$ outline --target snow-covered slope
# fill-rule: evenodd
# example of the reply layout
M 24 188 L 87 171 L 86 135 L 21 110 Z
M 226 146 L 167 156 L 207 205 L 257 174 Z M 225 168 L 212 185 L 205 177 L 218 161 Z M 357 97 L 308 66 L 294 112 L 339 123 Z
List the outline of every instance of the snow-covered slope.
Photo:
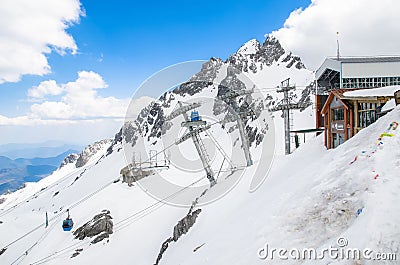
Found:
M 360 232 L 368 225 L 396 224 L 399 216 L 390 214 L 388 208 L 375 206 L 383 199 L 390 207 L 395 207 L 393 189 L 400 188 L 396 173 L 399 154 L 396 148 L 400 140 L 398 130 L 391 138 L 382 138 L 384 148 L 376 150 L 376 140 L 391 121 L 400 121 L 399 108 L 335 150 L 325 151 L 320 137 L 303 145 L 289 157 L 281 156 L 283 144 L 282 121 L 279 113 L 275 113 L 277 156 L 268 177 L 259 190 L 249 194 L 250 183 L 257 169 L 268 171 L 268 163 L 263 157 L 262 145 L 272 137 L 273 126 L 262 114 L 279 100 L 275 87 L 288 76 L 300 88 L 291 96 L 302 102 L 311 104 L 311 72 L 305 69 L 299 58 L 284 50 L 276 39 L 268 38 L 262 45 L 254 40 L 242 47 L 225 62 L 214 58 L 204 64 L 202 70 L 186 83 L 166 93 L 143 110 L 135 121 L 127 121 L 112 141 L 103 141 L 89 146 L 78 156 L 71 157 L 51 176 L 14 193 L 0 197 L 0 264 L 132 264 L 249 264 L 266 263 L 257 256 L 258 249 L 269 243 L 277 247 L 308 246 L 321 247 L 345 232 L 351 244 L 398 250 L 398 225 L 392 225 L 386 229 L 376 229 L 367 235 Z M 245 91 L 255 87 L 261 92 L 239 97 L 239 109 L 254 109 L 254 116 L 244 118 L 246 132 L 250 142 L 254 165 L 244 170 L 241 159 L 235 160 L 238 173 L 218 178 L 218 184 L 210 189 L 190 140 L 177 147 L 174 143 L 177 134 L 181 135 L 179 118 L 167 121 L 166 117 L 175 109 L 178 100 L 192 102 L 199 100 L 204 104 L 197 109 L 213 125 L 209 130 L 227 152 L 235 155 L 232 159 L 243 156 L 235 122 L 229 120 L 229 109 L 220 101 L 206 101 L 223 96 L 228 90 Z M 179 153 L 186 155 L 183 165 L 190 164 L 192 171 L 182 172 L 181 165 L 172 163 L 158 174 L 151 174 L 130 186 L 121 181 L 120 170 L 132 161 L 141 146 L 161 152 L 167 145 L 170 155 L 175 156 Z M 73 233 L 86 224 L 96 225 L 91 232 L 98 230 L 111 231 L 110 219 L 113 233 L 97 243 L 81 234 L 76 239 Z M 295 130 L 313 126 L 312 108 L 294 112 Z M 214 171 L 221 171 L 224 158 L 210 146 L 211 141 L 204 139 L 205 146 L 213 158 L 211 165 Z M 60 226 L 68 208 L 75 223 L 72 232 L 64 232 Z M 175 189 L 158 185 L 160 194 L 148 194 L 149 189 L 160 184 L 160 174 L 167 182 L 177 184 Z M 107 212 L 107 222 L 97 225 L 95 216 L 104 216 Z M 189 201 L 192 207 L 177 207 L 173 205 Z M 362 208 L 364 212 L 356 219 L 356 211 Z M 147 153 L 139 153 L 140 159 L 144 159 Z M 47 212 L 48 226 L 44 226 Z M 226 195 L 215 200 L 222 192 Z M 357 161 L 349 165 L 356 155 Z M 268 151 L 274 151 L 270 144 Z M 378 246 L 376 242 L 386 242 Z
M 2 247 L 8 248 L 0 257 L 1 264 L 21 263 L 26 264 L 39 264 L 43 262 L 50 262 L 54 264 L 69 264 L 73 261 L 77 264 L 89 264 L 96 260 L 103 264 L 111 264 L 118 255 L 118 260 L 123 264 L 127 264 L 132 261 L 132 246 L 135 250 L 134 260 L 140 264 L 146 264 L 155 258 L 159 245 L 176 221 L 177 216 L 183 215 L 187 210 L 183 208 L 167 207 L 150 197 L 137 186 L 129 187 L 119 181 L 119 171 L 126 163 L 122 152 L 114 152 L 105 158 L 100 154 L 106 154 L 106 145 L 83 166 L 78 168 L 72 163 L 61 168 L 51 176 L 39 182 L 29 185 L 24 189 L 10 195 L 4 196 L 5 200 L 0 211 L 0 230 Z M 61 224 L 66 215 L 66 208 L 69 208 L 76 227 L 81 226 L 104 209 L 109 209 L 114 220 L 114 234 L 108 245 L 101 244 L 90 246 L 91 239 L 81 241 L 74 239 L 72 233 L 62 231 Z M 85 254 L 70 260 L 71 255 L 79 248 L 88 248 L 92 251 L 84 251 Z M 45 229 L 45 215 L 47 211 L 50 225 Z M 142 219 L 144 215 L 152 213 L 148 219 Z M 110 253 L 104 256 L 99 253 Z
M 381 249 L 387 252 L 399 251 L 400 216 L 397 202 L 400 183 L 398 175 L 400 152 L 398 147 L 400 143 L 400 129 L 387 131 L 392 137 L 383 136 L 377 145 L 377 140 L 393 121 L 400 121 L 399 107 L 336 149 L 328 151 L 323 148 L 321 136 L 308 142 L 290 156 L 276 161 L 264 185 L 254 193 L 248 193 L 248 186 L 253 167 L 248 170 L 239 184 L 223 198 L 213 203 L 193 208 L 201 210 L 196 222 L 189 232 L 176 242 L 172 242 L 162 258 L 160 264 L 263 264 L 267 261 L 258 258 L 258 250 L 267 243 L 276 248 L 311 247 L 319 248 L 328 244 L 335 245 L 335 240 L 340 236 L 346 236 L 351 247 Z M 55 179 L 62 169 L 70 172 L 49 186 L 43 181 L 36 185 L 46 188 L 29 198 L 25 198 L 17 204 L 9 202 L 0 213 L 0 232 L 3 245 L 11 243 L 0 257 L 2 264 L 20 263 L 25 264 L 89 264 L 94 262 L 101 264 L 120 263 L 153 264 L 165 239 L 171 236 L 173 227 L 187 213 L 187 209 L 162 204 L 150 197 L 136 186 L 129 187 L 124 183 L 118 182 L 119 170 L 124 164 L 123 153 L 116 151 L 101 160 L 93 159 L 84 167 L 74 170 L 64 167 L 54 174 Z M 110 210 L 114 223 L 114 232 L 108 241 L 94 245 L 88 240 L 81 241 L 74 239 L 72 234 L 61 230 L 61 222 L 65 215 L 65 207 L 69 207 L 77 226 L 82 225 L 104 209 Z M 49 215 L 49 226 L 45 229 L 44 218 L 46 210 Z M 76 257 L 71 258 L 78 248 L 83 250 Z M 14 196 L 23 196 L 26 190 L 22 190 Z M 363 210 L 357 218 L 357 209 Z M 207 200 L 208 193 L 200 200 Z M 349 261 L 341 264 L 354 264 Z M 309 264 L 318 264 L 316 260 Z
M 239 49 L 237 53 L 240 54 L 247 55 L 256 54 L 261 49 L 261 45 L 260 44 L 256 39 L 253 39 L 247 42 Z
M 398 258 L 400 247 L 400 219 L 398 197 L 400 190 L 400 127 L 396 130 L 388 129 L 391 123 L 400 120 L 400 106 L 393 111 L 336 149 L 327 151 L 323 146 L 322 135 L 303 146 L 290 156 L 276 161 L 264 185 L 255 193 L 247 193 L 248 182 L 251 172 L 247 172 L 243 180 L 234 190 L 221 200 L 203 207 L 197 223 L 189 233 L 166 251 L 162 264 L 267 264 L 299 264 L 303 261 L 271 259 L 259 259 L 259 250 L 268 244 L 270 248 L 300 249 L 309 248 L 321 249 L 327 246 L 337 247 L 337 238 L 344 237 L 348 242 L 348 247 L 363 249 L 368 248 L 386 253 L 397 253 Z M 357 263 L 353 260 L 336 261 L 329 264 L 385 264 L 374 261 L 362 261 Z M 328 264 L 330 257 L 322 261 L 313 260 L 306 264 Z M 380 136 L 384 131 L 395 136 Z M 398 264 L 397 260 L 387 264 Z

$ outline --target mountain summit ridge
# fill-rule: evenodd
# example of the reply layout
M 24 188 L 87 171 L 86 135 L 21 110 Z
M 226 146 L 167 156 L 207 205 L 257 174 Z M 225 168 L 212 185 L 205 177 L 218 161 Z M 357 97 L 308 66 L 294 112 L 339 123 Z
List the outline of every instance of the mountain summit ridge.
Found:
M 156 142 L 165 132 L 166 127 L 162 128 L 164 124 L 166 115 L 176 103 L 178 97 L 184 98 L 188 96 L 200 95 L 203 90 L 211 90 L 211 93 L 206 95 L 217 98 L 225 89 L 239 90 L 252 89 L 256 86 L 261 87 L 265 84 L 276 86 L 281 81 L 289 75 L 294 75 L 294 81 L 303 86 L 302 90 L 297 92 L 303 103 L 310 105 L 312 100 L 310 96 L 312 90 L 304 88 L 309 85 L 312 81 L 312 73 L 306 69 L 300 58 L 294 55 L 289 51 L 285 51 L 278 39 L 270 35 L 265 40 L 262 45 L 258 40 L 253 39 L 245 43 L 234 53 L 224 61 L 220 58 L 212 57 L 202 65 L 201 70 L 192 76 L 188 81 L 181 84 L 171 91 L 166 92 L 157 99 L 141 110 L 136 120 L 126 120 L 119 132 L 115 136 L 113 142 L 107 153 L 112 153 L 113 148 L 118 142 L 121 143 L 123 139 L 135 146 L 137 138 L 141 136 L 146 137 L 148 141 Z M 257 103 L 266 106 L 273 106 L 279 99 L 279 95 L 273 92 L 268 92 L 263 103 Z M 247 79 L 251 81 L 254 76 L 254 84 L 249 87 L 240 75 L 248 75 Z M 253 135 L 252 128 L 248 128 L 247 132 Z M 259 131 L 257 136 L 260 140 L 260 133 Z M 263 73 L 267 73 L 265 78 Z
M 257 39 L 253 39 L 247 42 L 235 53 L 230 56 L 226 61 L 234 66 L 244 72 L 250 72 L 257 73 L 257 71 L 261 71 L 263 67 L 270 66 L 275 63 L 278 64 L 284 64 L 288 68 L 294 67 L 298 69 L 305 69 L 306 67 L 302 62 L 300 57 L 294 55 L 289 51 L 285 51 L 278 39 L 271 35 L 268 35 L 266 39 L 262 45 Z

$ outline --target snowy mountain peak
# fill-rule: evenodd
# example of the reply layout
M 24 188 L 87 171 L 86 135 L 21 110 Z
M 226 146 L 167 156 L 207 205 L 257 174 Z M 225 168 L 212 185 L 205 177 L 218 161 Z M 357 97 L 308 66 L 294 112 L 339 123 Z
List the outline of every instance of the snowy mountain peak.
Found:
M 85 148 L 79 155 L 76 160 L 76 168 L 78 168 L 84 166 L 89 160 L 92 156 L 93 156 L 99 151 L 109 146 L 112 142 L 112 140 L 110 139 L 105 139 L 96 142 L 85 147 Z
M 70 163 L 75 163 L 76 161 L 80 156 L 79 154 L 73 153 L 65 157 L 60 166 L 60 168 Z
M 243 45 L 241 46 L 237 52 L 237 53 L 245 55 L 250 54 L 255 54 L 261 49 L 261 45 L 259 41 L 255 39 L 251 39 Z
M 256 73 L 263 70 L 264 67 L 269 67 L 273 65 L 282 66 L 288 68 L 305 69 L 305 67 L 301 60 L 299 56 L 295 56 L 289 51 L 285 51 L 278 39 L 271 35 L 266 38 L 266 39 L 262 45 L 255 39 L 249 41 L 242 46 L 237 52 L 228 58 L 226 62 L 229 63 L 244 72 L 249 72 Z
M 120 150 L 120 143 L 131 143 L 132 146 L 136 145 L 137 140 L 143 137 L 154 146 L 164 133 L 168 126 L 165 125 L 165 118 L 172 110 L 176 105 L 178 100 L 185 101 L 194 96 L 198 97 L 205 96 L 209 98 L 216 97 L 227 92 L 226 89 L 240 90 L 251 89 L 256 85 L 258 87 L 275 87 L 283 80 L 290 77 L 292 82 L 298 85 L 307 86 L 312 82 L 312 73 L 305 68 L 300 58 L 285 50 L 281 45 L 278 39 L 269 35 L 262 45 L 258 40 L 254 39 L 250 40 L 241 46 L 238 51 L 230 56 L 226 61 L 213 57 L 203 64 L 201 70 L 190 78 L 187 82 L 183 83 L 171 91 L 166 92 L 140 112 L 136 120 L 126 121 L 124 125 L 116 135 L 111 146 L 107 151 L 108 156 L 115 150 Z M 270 107 L 274 105 L 278 100 L 277 95 L 270 94 L 263 104 Z M 308 88 L 301 96 L 300 102 L 310 103 L 310 91 Z M 245 84 L 241 79 L 241 75 L 247 76 L 253 83 L 249 83 Z M 217 113 L 221 114 L 218 106 L 213 110 Z M 251 130 L 249 126 L 248 130 L 249 134 Z M 254 137 L 250 137 L 252 143 Z

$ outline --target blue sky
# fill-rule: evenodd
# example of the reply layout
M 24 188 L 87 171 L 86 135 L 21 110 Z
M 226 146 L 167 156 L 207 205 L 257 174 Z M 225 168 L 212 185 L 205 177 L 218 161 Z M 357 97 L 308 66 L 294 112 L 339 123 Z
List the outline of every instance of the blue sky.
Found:
M 93 119 L 98 116 L 109 116 L 104 109 L 109 109 L 110 117 L 119 117 L 129 99 L 140 84 L 157 71 L 174 64 L 192 60 L 208 60 L 211 56 L 225 59 L 247 41 L 254 38 L 262 42 L 265 34 L 274 33 L 284 46 L 300 56 L 310 70 L 314 70 L 325 57 L 336 53 L 336 31 L 340 31 L 342 53 L 350 55 L 399 54 L 399 38 L 391 33 L 400 31 L 396 12 L 398 3 L 393 0 L 378 1 L 374 0 L 314 0 L 307 0 L 201 1 L 167 1 L 151 2 L 139 1 L 45 0 L 4 0 L 5 4 L 0 6 L 0 102 L 0 144 L 11 142 L 37 142 L 49 140 L 67 141 L 72 138 L 83 143 L 110 136 L 121 126 L 121 120 L 109 126 L 105 123 L 98 127 L 79 124 L 60 124 L 50 120 L 65 120 Z M 375 37 L 366 39 L 366 35 Z
M 126 86 L 137 86 L 147 77 L 156 71 L 170 65 L 184 61 L 201 59 L 206 60 L 212 56 L 226 58 L 235 51 L 246 41 L 252 38 L 256 38 L 262 41 L 265 34 L 281 27 L 288 15 L 296 8 L 306 5 L 309 1 L 295 1 L 291 0 L 275 1 L 260 0 L 250 1 L 216 1 L 205 0 L 201 1 L 113 1 L 111 5 L 106 1 L 81 1 L 87 13 L 79 25 L 72 27 L 69 31 L 74 36 L 82 53 L 81 58 L 68 62 L 68 66 L 77 68 L 80 60 L 91 69 L 101 73 L 109 84 L 115 84 L 114 95 L 119 96 L 126 96 Z M 104 58 L 101 63 L 96 62 L 103 53 Z
M 99 91 L 99 95 L 106 97 L 111 96 L 119 98 L 130 97 L 138 86 L 147 78 L 157 71 L 174 64 L 190 60 L 207 60 L 211 57 L 218 57 L 225 59 L 249 39 L 256 38 L 263 42 L 265 34 L 281 27 L 286 18 L 294 9 L 307 6 L 309 1 L 301 0 L 265 1 L 257 0 L 249 2 L 241 1 L 160 1 L 156 2 L 138 1 L 103 1 L 81 0 L 81 8 L 86 15 L 81 16 L 79 22 L 72 23 L 65 31 L 75 39 L 77 47 L 76 54 L 68 53 L 61 55 L 54 51 L 45 54 L 52 72 L 42 75 L 22 75 L 20 81 L 0 84 L 0 114 L 10 118 L 24 115 L 29 112 L 32 103 L 27 97 L 27 90 L 46 80 L 55 80 L 59 85 L 76 80 L 78 71 L 93 71 L 102 76 L 108 87 Z
M 155 72 L 169 65 L 189 60 L 206 60 L 211 57 L 219 57 L 225 59 L 249 39 L 256 38 L 263 42 L 264 35 L 281 26 L 290 12 L 299 7 L 307 5 L 309 1 L 295 1 L 291 0 L 277 1 L 263 1 L 259 0 L 247 2 L 243 1 L 142 1 L 84 1 L 80 1 L 86 14 L 79 23 L 72 26 L 67 30 L 74 38 L 78 47 L 78 54 L 73 55 L 69 54 L 62 56 L 54 52 L 47 55 L 53 73 L 42 76 L 24 76 L 21 82 L 0 84 L 0 114 L 14 116 L 23 113 L 29 105 L 22 101 L 26 98 L 27 89 L 38 84 L 43 80 L 52 79 L 62 83 L 74 80 L 78 71 L 85 70 L 91 70 L 101 74 L 110 87 L 100 93 L 105 96 L 127 97 L 132 95 L 135 88 L 148 77 Z

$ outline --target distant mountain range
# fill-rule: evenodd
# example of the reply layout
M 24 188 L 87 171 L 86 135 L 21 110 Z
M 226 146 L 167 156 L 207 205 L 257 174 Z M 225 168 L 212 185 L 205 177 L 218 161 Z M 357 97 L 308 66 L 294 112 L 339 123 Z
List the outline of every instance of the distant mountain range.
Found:
M 48 157 L 54 157 L 59 155 L 67 150 L 82 150 L 83 146 L 76 145 L 72 144 L 67 144 L 55 141 L 47 141 L 49 142 L 28 144 L 24 143 L 12 143 L 0 145 L 0 156 L 5 156 L 11 159 L 23 158 Z
M 21 187 L 25 182 L 34 182 L 38 181 L 52 172 L 58 168 L 66 156 L 72 153 L 78 153 L 78 151 L 70 149 L 56 156 L 48 157 L 20 158 L 12 159 L 6 156 L 0 156 L 0 195 L 8 191 L 14 191 Z M 31 150 L 33 151 L 33 147 Z

